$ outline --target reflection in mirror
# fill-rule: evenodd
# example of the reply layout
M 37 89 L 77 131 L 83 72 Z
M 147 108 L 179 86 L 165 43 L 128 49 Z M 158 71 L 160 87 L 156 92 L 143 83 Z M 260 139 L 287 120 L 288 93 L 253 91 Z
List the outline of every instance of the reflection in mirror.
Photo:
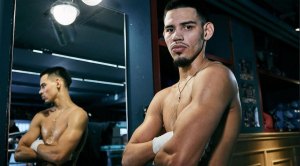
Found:
M 21 132 L 28 130 L 29 125 L 31 120 L 36 113 L 46 108 L 38 93 L 39 89 L 39 73 L 49 67 L 58 66 L 62 66 L 66 68 L 72 76 L 73 82 L 70 88 L 70 94 L 73 101 L 89 113 L 89 134 L 86 146 L 83 150 L 85 155 L 80 157 L 85 158 L 86 162 L 91 161 L 100 165 L 104 165 L 109 159 L 114 162 L 121 162 L 116 159 L 107 158 L 107 156 L 112 150 L 122 150 L 125 140 L 127 132 L 126 125 L 126 120 L 125 69 L 125 17 L 124 13 L 105 8 L 99 5 L 95 6 L 88 6 L 80 1 L 75 1 L 79 7 L 80 13 L 74 23 L 68 26 L 63 26 L 57 23 L 50 15 L 50 6 L 55 1 L 42 1 L 38 0 L 24 1 L 16 0 L 16 7 L 13 66 L 11 87 L 12 91 L 11 102 L 11 113 L 10 117 L 15 121 Z M 9 162 L 14 162 L 12 156 Z M 116 156 L 121 155 L 121 151 Z

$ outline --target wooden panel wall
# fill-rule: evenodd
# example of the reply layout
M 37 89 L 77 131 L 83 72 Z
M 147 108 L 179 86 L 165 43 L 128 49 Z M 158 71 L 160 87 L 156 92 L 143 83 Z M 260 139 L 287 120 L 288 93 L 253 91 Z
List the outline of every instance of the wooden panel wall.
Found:
M 269 133 L 247 134 L 242 134 L 240 135 L 234 152 L 231 159 L 230 166 L 300 166 L 300 132 L 288 132 L 286 133 Z

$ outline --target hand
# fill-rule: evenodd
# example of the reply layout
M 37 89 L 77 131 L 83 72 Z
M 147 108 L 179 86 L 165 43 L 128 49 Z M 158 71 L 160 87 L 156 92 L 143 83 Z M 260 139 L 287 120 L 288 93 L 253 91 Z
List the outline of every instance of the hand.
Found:
M 40 144 L 44 144 L 44 141 L 39 139 L 35 140 L 31 145 L 30 148 L 34 150 L 36 153 L 37 151 L 37 149 Z
M 173 131 L 169 132 L 168 132 L 158 137 L 155 137 L 152 141 L 152 147 L 153 151 L 155 154 L 160 150 L 163 145 L 171 139 L 173 135 Z

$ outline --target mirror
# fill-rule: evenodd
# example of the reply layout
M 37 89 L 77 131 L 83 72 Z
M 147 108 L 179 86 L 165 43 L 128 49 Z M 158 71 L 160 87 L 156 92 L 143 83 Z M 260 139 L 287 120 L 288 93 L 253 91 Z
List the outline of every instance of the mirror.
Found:
M 73 81 L 70 88 L 70 94 L 73 101 L 88 112 L 90 122 L 96 128 L 94 132 L 98 132 L 98 129 L 106 125 L 107 131 L 110 126 L 113 131 L 112 139 L 105 144 L 123 144 L 122 135 L 126 133 L 126 90 L 125 75 L 126 71 L 125 62 L 125 14 L 102 6 L 87 6 L 81 1 L 74 1 L 79 6 L 80 14 L 72 25 L 67 26 L 63 26 L 57 23 L 50 15 L 50 6 L 55 1 L 44 1 L 36 0 L 24 1 L 16 0 L 16 7 L 13 62 L 12 80 L 11 87 L 12 92 L 11 99 L 11 119 L 27 128 L 33 116 L 46 107 L 38 94 L 39 88 L 39 73 L 48 67 L 59 66 L 65 67 L 69 72 L 72 77 Z

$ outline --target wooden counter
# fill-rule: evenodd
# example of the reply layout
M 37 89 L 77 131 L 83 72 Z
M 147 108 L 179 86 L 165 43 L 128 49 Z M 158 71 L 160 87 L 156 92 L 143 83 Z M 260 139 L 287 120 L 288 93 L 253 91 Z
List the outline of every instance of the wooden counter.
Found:
M 240 134 L 236 147 L 231 159 L 230 166 L 291 166 L 300 166 L 300 132 L 276 132 L 272 133 L 258 133 L 244 134 Z

